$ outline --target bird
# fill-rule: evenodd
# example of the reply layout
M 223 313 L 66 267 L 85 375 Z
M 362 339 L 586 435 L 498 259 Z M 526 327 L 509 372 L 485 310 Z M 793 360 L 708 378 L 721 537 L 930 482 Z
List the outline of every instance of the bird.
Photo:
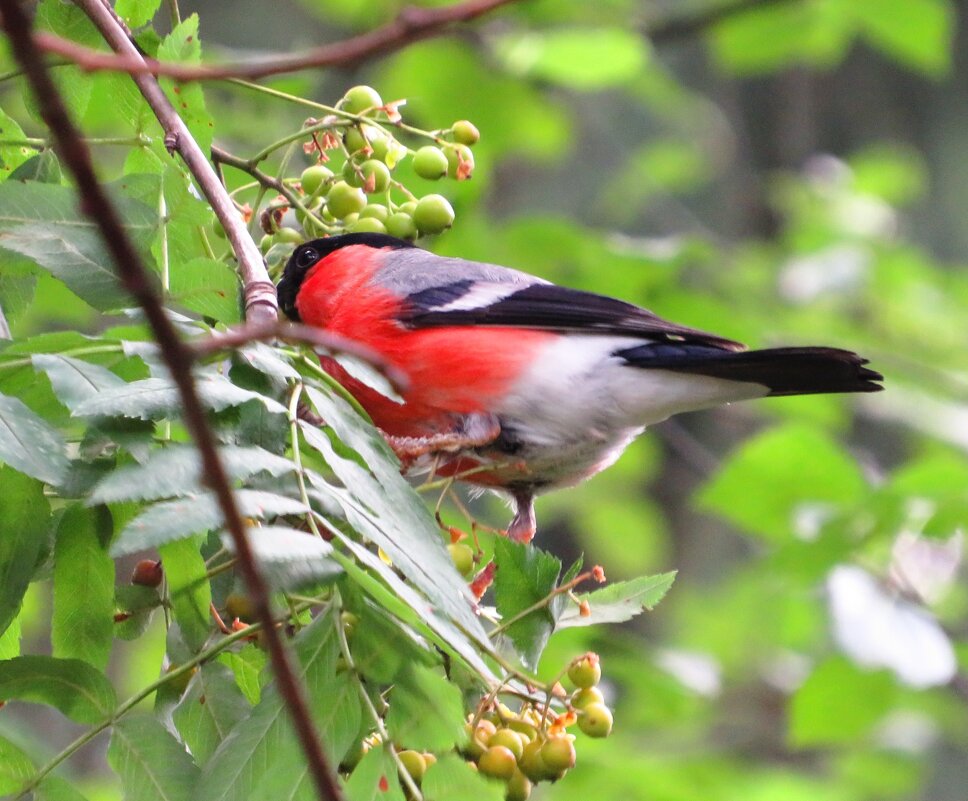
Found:
M 438 255 L 383 233 L 348 233 L 308 241 L 294 248 L 276 288 L 280 309 L 290 319 L 364 344 L 407 379 L 399 398 L 391 398 L 351 375 L 333 357 L 321 355 L 322 368 L 354 396 L 400 458 L 405 472 L 433 471 L 509 497 L 515 510 L 506 535 L 518 542 L 530 542 L 536 532 L 534 497 L 552 490 L 576 485 L 610 466 L 645 428 L 676 414 L 767 396 L 881 391 L 883 376 L 864 366 L 867 361 L 851 351 L 828 347 L 783 347 L 749 351 L 739 342 L 664 320 L 645 308 L 610 297 L 561 286 L 508 267 Z

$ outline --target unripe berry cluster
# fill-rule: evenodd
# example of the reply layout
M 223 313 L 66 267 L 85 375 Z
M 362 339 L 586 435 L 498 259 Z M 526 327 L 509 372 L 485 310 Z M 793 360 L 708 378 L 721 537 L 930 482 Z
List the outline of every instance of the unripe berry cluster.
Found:
M 260 245 L 266 254 L 274 244 L 292 245 L 318 236 L 357 232 L 386 233 L 405 240 L 441 233 L 452 225 L 456 216 L 450 203 L 442 194 L 432 193 L 418 197 L 393 177 L 394 170 L 404 159 L 411 158 L 414 172 L 423 179 L 436 181 L 447 176 L 456 180 L 469 180 L 475 167 L 471 146 L 481 138 L 478 129 L 468 120 L 457 121 L 449 129 L 425 132 L 402 124 L 396 103 L 386 104 L 373 87 L 357 86 L 350 89 L 337 105 L 337 110 L 357 116 L 357 120 L 333 115 L 332 126 L 319 131 L 318 124 L 304 147 L 318 162 L 304 169 L 295 188 L 299 203 L 280 203 L 279 213 L 262 216 L 266 236 Z M 433 143 L 410 149 L 390 132 L 394 128 L 431 139 Z M 280 224 L 286 205 L 293 205 L 297 221 L 302 231 Z

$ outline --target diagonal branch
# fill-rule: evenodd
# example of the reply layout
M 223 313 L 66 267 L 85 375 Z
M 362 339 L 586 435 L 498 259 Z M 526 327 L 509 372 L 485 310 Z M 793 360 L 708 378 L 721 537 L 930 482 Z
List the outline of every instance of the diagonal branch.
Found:
M 262 256 L 218 176 L 154 76 L 143 70 L 132 74 L 133 79 L 165 131 L 165 142 L 170 151 L 177 151 L 185 162 L 223 227 L 237 259 L 244 292 L 246 319 L 251 322 L 270 322 L 276 319 L 278 310 L 274 285 L 270 281 Z M 92 20 L 111 47 L 125 59 L 144 65 L 144 60 L 120 21 L 109 7 L 101 0 L 75 0 Z
M 121 283 L 142 308 L 159 346 L 162 357 L 178 389 L 183 408 L 183 419 L 197 446 L 202 459 L 204 480 L 215 493 L 226 526 L 234 540 L 240 567 L 259 620 L 265 626 L 264 633 L 280 692 L 285 700 L 320 798 L 324 801 L 340 801 L 342 794 L 313 724 L 302 688 L 293 669 L 289 656 L 274 625 L 267 588 L 255 560 L 242 519 L 191 374 L 193 352 L 181 339 L 165 311 L 148 278 L 148 272 L 122 226 L 120 216 L 99 182 L 93 167 L 90 152 L 67 113 L 60 95 L 43 63 L 42 56 L 32 38 L 29 21 L 17 0 L 0 0 L 0 7 L 11 50 L 24 71 L 36 97 L 40 114 L 49 129 L 62 160 L 74 177 L 81 200 L 81 209 L 99 228 L 114 262 Z
M 37 45 L 47 52 L 66 57 L 87 71 L 110 70 L 128 72 L 134 76 L 162 75 L 183 81 L 240 78 L 256 79 L 305 69 L 335 66 L 351 66 L 373 57 L 388 54 L 415 41 L 441 34 L 458 23 L 470 21 L 517 0 L 465 0 L 454 5 L 435 8 L 404 7 L 394 20 L 384 26 L 348 39 L 319 47 L 303 53 L 275 55 L 256 60 L 218 65 L 189 66 L 143 58 L 139 54 L 115 49 L 120 55 L 103 53 L 51 34 L 43 33 L 37 35 Z M 88 12 L 92 1 L 79 2 Z

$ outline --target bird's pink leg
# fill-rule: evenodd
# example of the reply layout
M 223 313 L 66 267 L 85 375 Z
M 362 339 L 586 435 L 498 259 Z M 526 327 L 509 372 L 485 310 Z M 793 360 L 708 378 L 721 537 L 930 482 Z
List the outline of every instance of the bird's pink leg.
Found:
M 531 542 L 536 532 L 536 519 L 534 509 L 534 496 L 532 492 L 514 492 L 516 512 L 507 530 L 507 536 L 513 541 L 526 544 Z
M 426 455 L 443 452 L 452 453 L 486 445 L 497 439 L 501 432 L 501 426 L 496 416 L 486 413 L 471 413 L 459 419 L 450 430 L 419 437 L 406 437 L 391 435 L 384 432 L 384 436 L 391 448 L 406 467 L 419 458 Z

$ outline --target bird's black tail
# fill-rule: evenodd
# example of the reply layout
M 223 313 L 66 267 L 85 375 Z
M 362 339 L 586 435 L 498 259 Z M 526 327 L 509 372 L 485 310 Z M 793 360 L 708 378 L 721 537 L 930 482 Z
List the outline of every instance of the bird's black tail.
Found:
M 638 367 L 660 369 L 765 385 L 773 396 L 832 393 L 872 392 L 882 390 L 882 375 L 865 367 L 867 360 L 850 351 L 824 347 L 796 347 L 734 352 L 708 347 L 684 345 L 644 345 L 624 350 L 617 354 L 631 365 Z

